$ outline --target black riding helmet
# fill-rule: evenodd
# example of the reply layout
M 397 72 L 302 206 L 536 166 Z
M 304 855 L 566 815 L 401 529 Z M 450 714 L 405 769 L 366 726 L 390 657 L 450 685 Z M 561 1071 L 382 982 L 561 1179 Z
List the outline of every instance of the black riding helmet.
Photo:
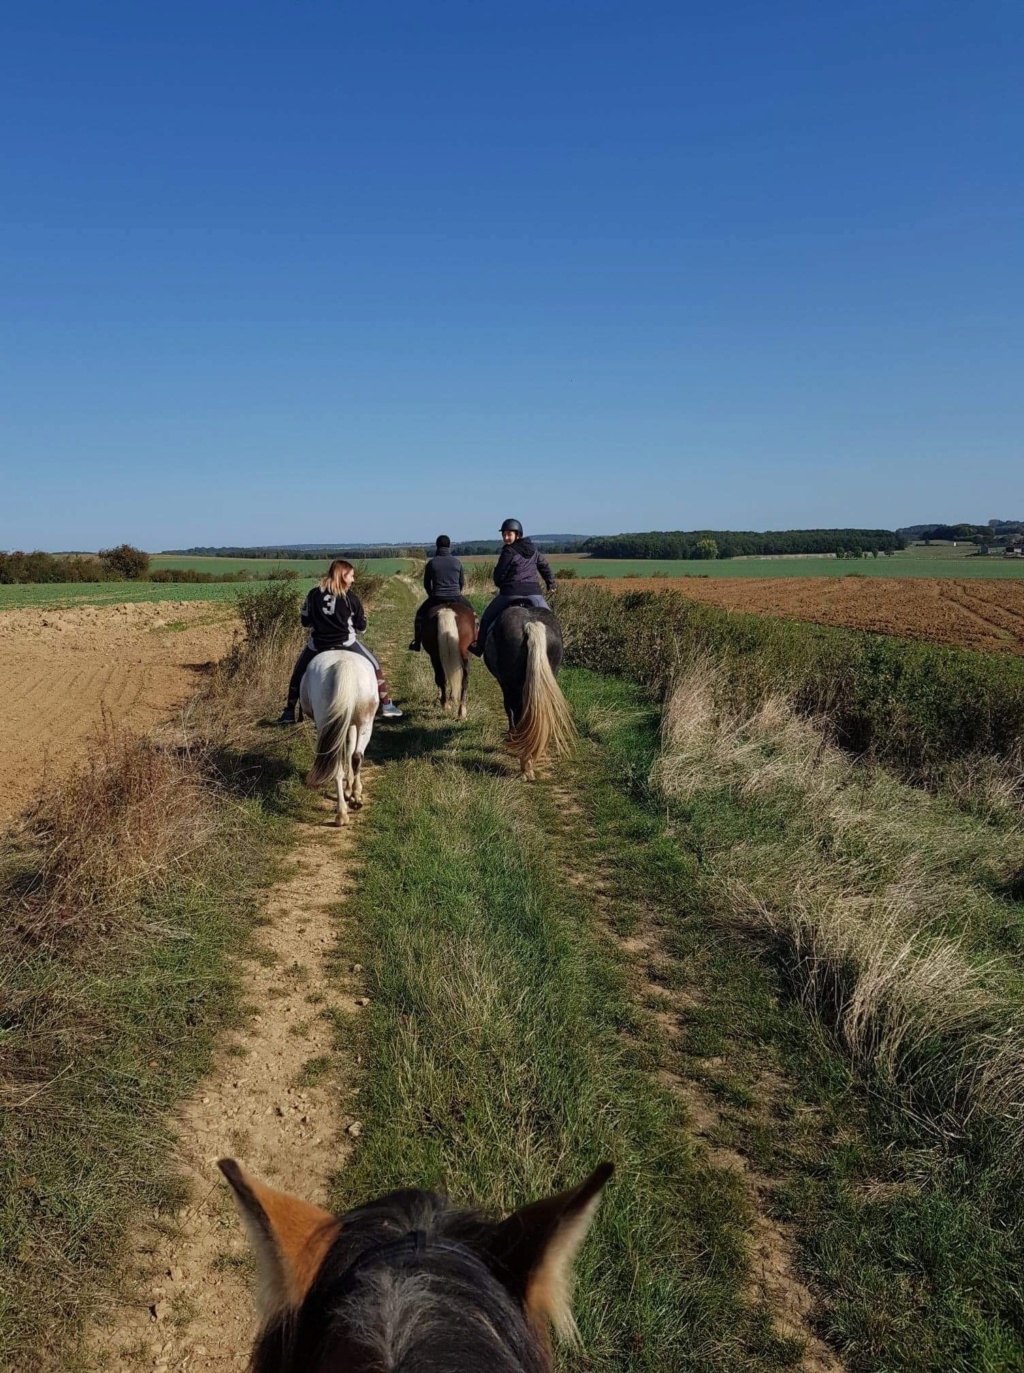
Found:
M 505 519 L 502 524 L 500 530 L 503 535 L 506 532 L 515 532 L 519 537 L 523 537 L 523 528 L 521 523 L 515 519 Z

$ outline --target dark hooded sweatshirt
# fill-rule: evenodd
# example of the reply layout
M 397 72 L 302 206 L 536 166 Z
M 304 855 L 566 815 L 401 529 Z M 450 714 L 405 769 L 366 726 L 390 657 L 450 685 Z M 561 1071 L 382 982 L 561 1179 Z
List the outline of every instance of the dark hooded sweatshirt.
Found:
M 424 588 L 428 596 L 438 600 L 452 600 L 460 598 L 466 581 L 461 561 L 446 551 L 437 553 L 426 563 L 423 580 Z
M 523 537 L 503 547 L 493 574 L 493 579 L 500 595 L 509 596 L 526 596 L 542 594 L 540 583 L 541 576 L 549 593 L 554 590 L 555 583 L 548 561 L 536 548 L 530 539 Z

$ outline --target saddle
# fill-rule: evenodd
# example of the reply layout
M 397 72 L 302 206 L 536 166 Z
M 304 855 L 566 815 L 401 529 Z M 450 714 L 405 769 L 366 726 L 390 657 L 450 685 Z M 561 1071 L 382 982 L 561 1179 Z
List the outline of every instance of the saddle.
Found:
M 518 608 L 524 608 L 538 610 L 551 607 L 542 607 L 535 605 L 533 600 L 528 596 L 512 597 L 508 605 L 503 609 Z

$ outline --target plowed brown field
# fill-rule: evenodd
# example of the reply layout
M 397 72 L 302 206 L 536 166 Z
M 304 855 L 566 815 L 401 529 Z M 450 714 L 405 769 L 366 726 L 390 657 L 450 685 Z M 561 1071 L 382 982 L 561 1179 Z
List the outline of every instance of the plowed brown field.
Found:
M 31 608 L 0 613 L 0 708 L 4 714 L 0 735 L 0 820 L 15 815 L 32 798 L 44 777 L 58 779 L 82 760 L 89 736 L 100 730 L 105 710 L 113 721 L 144 731 L 165 720 L 193 690 L 201 672 L 228 649 L 235 624 L 232 607 L 201 602 L 160 602 L 46 611 Z
M 734 610 L 896 635 L 971 648 L 1024 654 L 1024 581 L 1008 580 L 931 578 L 895 579 L 850 576 L 839 578 L 631 578 L 600 583 L 606 589 L 620 594 L 636 590 L 672 590 L 692 599 Z

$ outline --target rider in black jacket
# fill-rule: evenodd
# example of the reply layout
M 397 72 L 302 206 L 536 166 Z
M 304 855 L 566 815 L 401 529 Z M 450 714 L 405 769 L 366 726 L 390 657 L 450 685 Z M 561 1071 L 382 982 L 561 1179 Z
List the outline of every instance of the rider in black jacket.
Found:
M 286 706 L 278 720 L 280 724 L 296 724 L 295 709 L 299 699 L 302 678 L 309 664 L 318 653 L 330 650 L 342 649 L 360 654 L 372 663 L 377 678 L 381 714 L 388 718 L 401 718 L 403 712 L 391 700 L 378 660 L 356 637 L 367 625 L 365 611 L 358 595 L 351 589 L 355 574 L 354 566 L 345 560 L 337 559 L 331 563 L 327 576 L 307 594 L 301 609 L 301 622 L 310 632 L 307 644 L 297 659 L 290 681 Z
M 435 555 L 426 562 L 423 577 L 423 585 L 428 597 L 417 609 L 414 621 L 414 637 L 408 648 L 414 652 L 420 651 L 424 618 L 429 608 L 459 602 L 472 608 L 471 603 L 462 595 L 465 585 L 465 574 L 460 560 L 451 554 L 451 540 L 446 534 L 437 537 Z
M 541 608 L 550 608 L 542 593 L 539 578 L 543 578 L 548 593 L 554 592 L 555 583 L 548 560 L 536 548 L 532 541 L 524 536 L 521 523 L 517 520 L 507 519 L 502 523 L 501 530 L 504 545 L 492 576 L 499 592 L 488 605 L 482 616 L 476 642 L 470 646 L 470 652 L 482 657 L 487 635 L 494 622 L 508 605 L 524 600 Z

